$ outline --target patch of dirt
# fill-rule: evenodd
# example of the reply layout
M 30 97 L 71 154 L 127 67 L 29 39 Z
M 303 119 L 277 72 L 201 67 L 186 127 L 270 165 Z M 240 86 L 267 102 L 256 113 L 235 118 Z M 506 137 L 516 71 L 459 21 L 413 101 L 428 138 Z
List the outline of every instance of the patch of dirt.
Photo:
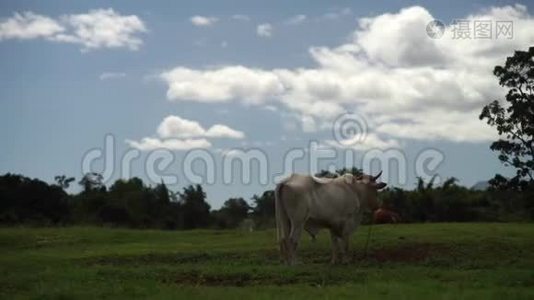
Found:
M 115 255 L 105 256 L 87 259 L 83 262 L 90 265 L 129 265 L 152 264 L 172 264 L 193 263 L 197 263 L 210 260 L 210 255 L 202 253 L 196 254 L 151 254 L 137 255 Z
M 411 262 L 409 263 L 426 261 L 429 259 L 445 255 L 449 255 L 452 250 L 442 245 L 430 244 L 413 244 L 391 248 L 374 249 L 369 251 L 366 258 L 361 255 L 356 255 L 355 260 L 371 260 L 379 262 Z
M 413 244 L 382 248 L 374 248 L 369 249 L 367 255 L 361 251 L 350 250 L 351 255 L 352 255 L 350 264 L 373 263 L 384 263 L 388 262 L 403 263 L 410 263 L 425 262 L 441 258 L 450 256 L 452 252 L 452 249 L 444 245 L 424 243 L 413 243 Z M 330 250 L 320 251 L 311 251 L 299 251 L 298 255 L 304 263 L 329 263 L 331 255 Z
M 262 285 L 281 285 L 304 284 L 308 284 L 312 286 L 321 286 L 344 283 L 351 282 L 362 282 L 366 280 L 366 275 L 363 273 L 359 276 L 349 278 L 338 275 L 336 273 L 326 274 L 321 274 L 306 272 L 300 272 L 292 274 L 285 274 L 281 275 L 267 274 L 240 273 L 228 274 L 207 274 L 193 271 L 176 274 L 172 277 L 167 277 L 163 282 L 170 282 L 181 285 L 227 286 L 239 286 Z
M 82 263 L 88 265 L 114 265 L 118 266 L 125 265 L 139 265 L 162 264 L 170 265 L 187 264 L 204 264 L 224 262 L 224 264 L 277 265 L 281 263 L 281 259 L 278 251 L 274 250 L 269 251 L 238 253 L 151 253 L 140 255 L 112 255 L 83 259 Z M 453 254 L 451 249 L 444 245 L 429 244 L 421 243 L 414 243 L 416 244 L 402 245 L 393 247 L 370 249 L 366 255 L 359 251 L 351 251 L 352 255 L 351 264 L 362 264 L 387 263 L 391 262 L 398 263 L 413 263 L 424 262 L 422 263 L 434 262 L 439 263 L 441 258 L 449 257 Z M 304 264 L 329 264 L 331 254 L 329 249 L 320 250 L 302 249 L 298 254 L 300 261 Z M 244 281 L 250 280 L 245 277 Z
M 248 273 L 228 274 L 206 274 L 195 272 L 187 272 L 185 273 L 181 273 L 176 275 L 173 281 L 174 283 L 182 285 L 196 285 L 219 286 L 247 286 L 245 285 L 272 284 L 278 285 L 287 284 L 293 284 L 296 282 L 290 278 L 277 277 L 266 275 L 253 275 Z

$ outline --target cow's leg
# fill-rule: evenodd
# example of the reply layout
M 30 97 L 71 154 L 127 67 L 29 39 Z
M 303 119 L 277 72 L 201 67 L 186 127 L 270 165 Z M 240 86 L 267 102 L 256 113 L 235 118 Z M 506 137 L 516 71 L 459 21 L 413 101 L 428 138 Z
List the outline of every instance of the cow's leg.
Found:
M 290 245 L 289 237 L 291 228 L 290 224 L 290 220 L 287 218 L 281 218 L 280 223 L 281 228 L 282 230 L 282 234 L 279 242 L 280 250 L 280 251 L 282 258 L 286 264 L 289 264 L 289 257 Z
M 288 243 L 288 239 L 286 238 L 281 238 L 280 243 L 280 252 L 282 256 L 283 261 L 287 264 L 289 264 L 289 255 L 288 251 L 289 251 Z
M 290 265 L 296 263 L 296 253 L 301 234 L 308 217 L 308 203 L 307 196 L 293 190 L 291 186 L 288 186 L 285 191 L 286 196 L 286 200 L 284 203 L 290 226 L 289 227 L 289 233 L 286 237 L 286 241 L 285 245 L 288 257 L 288 262 Z
M 332 251 L 331 264 L 336 264 L 338 260 L 339 246 L 339 237 L 334 230 L 330 230 L 330 234 L 332 246 Z
M 339 240 L 340 255 L 340 259 L 341 263 L 347 263 L 349 260 L 348 253 L 349 255 L 349 246 L 351 234 L 352 234 L 355 228 L 355 223 L 352 218 L 351 219 L 344 223 L 341 236 Z
M 339 239 L 339 259 L 340 263 L 344 264 L 348 262 L 348 256 L 347 258 L 349 247 L 349 245 L 350 235 L 345 235 L 345 234 L 340 238 Z
M 297 261 L 297 257 L 296 253 L 301 234 L 304 229 L 304 225 L 305 221 L 295 220 L 291 225 L 291 231 L 289 237 L 289 241 L 288 246 L 290 250 L 288 251 L 289 255 L 289 259 L 288 260 L 290 265 L 294 265 Z

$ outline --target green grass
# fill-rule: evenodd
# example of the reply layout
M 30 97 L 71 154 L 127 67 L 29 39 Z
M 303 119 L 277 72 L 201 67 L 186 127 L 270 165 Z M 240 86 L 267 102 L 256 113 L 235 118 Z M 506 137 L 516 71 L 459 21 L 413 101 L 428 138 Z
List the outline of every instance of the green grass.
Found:
M 166 231 L 111 229 L 85 227 L 63 228 L 0 228 L 0 299 L 24 298 L 52 299 L 65 298 L 156 298 L 261 299 L 282 298 L 309 299 L 313 298 L 336 299 L 340 298 L 419 299 L 437 298 L 444 299 L 534 299 L 534 224 L 451 224 L 384 225 L 374 226 L 367 257 L 362 256 L 368 228 L 362 227 L 352 240 L 353 263 L 335 267 L 328 264 L 330 252 L 329 237 L 325 230 L 315 243 L 305 236 L 299 251 L 302 263 L 291 268 L 280 264 L 273 230 L 256 232 L 203 230 L 187 231 Z

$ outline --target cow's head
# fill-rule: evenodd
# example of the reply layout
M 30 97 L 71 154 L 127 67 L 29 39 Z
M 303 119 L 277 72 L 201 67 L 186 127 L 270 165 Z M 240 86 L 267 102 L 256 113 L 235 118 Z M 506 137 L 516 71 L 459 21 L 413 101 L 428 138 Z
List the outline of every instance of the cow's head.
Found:
M 381 176 L 382 172 L 381 170 L 378 175 L 375 176 L 363 174 L 358 176 L 351 177 L 351 182 L 357 189 L 360 193 L 360 195 L 366 203 L 369 209 L 373 211 L 379 208 L 378 197 L 378 190 L 382 189 L 388 185 L 383 182 L 377 182 L 377 179 Z

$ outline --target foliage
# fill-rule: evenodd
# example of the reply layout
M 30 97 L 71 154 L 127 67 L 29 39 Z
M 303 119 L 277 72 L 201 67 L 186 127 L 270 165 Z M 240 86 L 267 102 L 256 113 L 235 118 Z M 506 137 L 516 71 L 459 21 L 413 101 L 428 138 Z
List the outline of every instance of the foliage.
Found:
M 180 200 L 180 206 L 183 213 L 183 228 L 188 229 L 199 228 L 208 226 L 210 222 L 210 205 L 206 201 L 206 195 L 201 186 L 197 185 L 195 186 L 189 186 L 183 189 L 183 192 L 179 194 Z
M 510 187 L 525 190 L 534 184 L 534 47 L 530 47 L 527 51 L 516 51 L 513 56 L 508 57 L 504 66 L 495 66 L 494 73 L 499 79 L 499 85 L 509 89 L 504 102 L 494 101 L 484 107 L 480 115 L 480 119 L 484 119 L 490 125 L 496 128 L 500 138 L 491 144 L 491 150 L 499 152 L 499 158 L 504 164 L 516 168 L 516 175 L 509 180 L 498 174 L 491 183 L 497 188 Z
M 242 198 L 231 198 L 226 201 L 221 209 L 211 212 L 215 220 L 214 221 L 217 227 L 226 229 L 229 228 L 235 228 L 239 226 L 243 220 L 247 218 L 249 213 L 250 207 L 246 201 Z
M 275 204 L 274 190 L 269 190 L 264 192 L 261 196 L 255 195 L 252 198 L 254 204 L 251 215 L 257 228 L 261 228 L 274 227 L 274 221 L 275 209 L 274 202 Z
M 54 179 L 55 180 L 57 185 L 63 189 L 68 189 L 70 185 L 76 179 L 73 177 L 68 177 L 64 175 L 59 175 L 61 176 L 55 176 Z
M 352 174 L 356 176 L 363 174 L 361 169 L 355 168 L 357 167 L 354 167 L 350 168 L 344 168 L 338 169 L 333 173 L 327 170 L 322 170 L 316 174 L 314 175 L 317 177 L 335 178 L 341 175 L 348 173 Z
M 20 175 L 7 174 L 0 177 L 0 224 L 91 224 L 117 227 L 175 229 L 216 228 L 227 229 L 240 227 L 246 219 L 249 223 L 246 227 L 261 229 L 274 227 L 274 193 L 271 189 L 252 197 L 251 204 L 242 198 L 229 198 L 219 210 L 211 210 L 201 185 L 185 186 L 181 192 L 171 192 L 163 182 L 154 186 L 146 186 L 140 178 L 120 179 L 116 181 L 108 188 L 101 183 L 101 176 L 93 174 L 84 177 L 80 182 L 83 188 L 79 194 L 71 195 L 66 193 L 61 186 L 67 177 L 62 177 L 57 184 L 50 185 L 40 180 L 27 178 Z M 457 185 L 457 178 L 448 178 L 442 185 L 436 186 L 434 177 L 427 182 L 419 178 L 414 190 L 405 190 L 398 188 L 389 188 L 379 193 L 383 208 L 399 212 L 403 222 L 527 221 L 534 220 L 534 206 L 531 200 L 534 196 L 534 189 L 514 190 L 491 189 L 484 191 L 473 190 Z M 366 224 L 371 220 L 370 215 L 365 215 L 363 220 Z M 337 176 L 326 171 L 322 171 L 323 176 Z M 350 171 L 358 174 L 359 170 L 353 167 Z M 348 169 L 340 169 L 337 173 L 341 174 Z
M 67 195 L 62 188 L 56 185 L 49 185 L 42 181 L 8 173 L 0 177 L 0 222 L 6 224 L 34 223 L 39 224 L 59 224 L 69 221 L 70 209 Z
M 86 173 L 78 183 L 83 187 L 84 192 L 88 193 L 94 191 L 100 190 L 105 191 L 105 186 L 102 181 L 103 179 L 102 175 L 98 173 Z

